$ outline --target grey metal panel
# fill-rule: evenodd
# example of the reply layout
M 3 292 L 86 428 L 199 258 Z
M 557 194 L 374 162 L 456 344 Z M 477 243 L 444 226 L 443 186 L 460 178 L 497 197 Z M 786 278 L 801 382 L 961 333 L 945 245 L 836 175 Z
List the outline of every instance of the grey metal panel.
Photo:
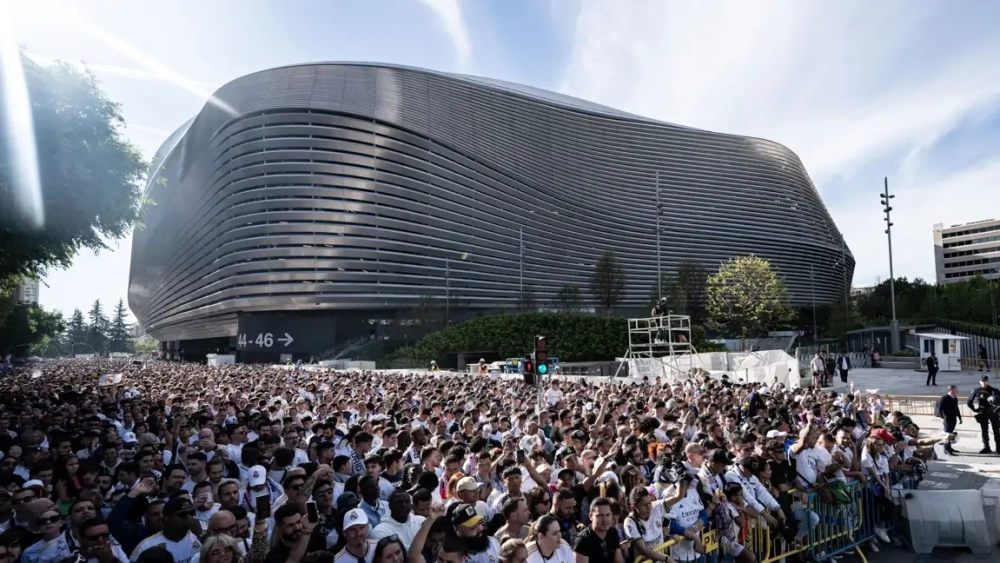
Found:
M 817 300 L 831 303 L 843 293 L 843 275 L 853 275 L 853 258 L 848 251 L 846 268 L 834 265 L 844 243 L 799 158 L 787 148 L 766 140 L 708 132 L 655 121 L 530 87 L 397 66 L 341 63 L 291 66 L 255 73 L 224 85 L 215 96 L 236 113 L 210 103 L 157 152 L 163 184 L 152 181 L 146 189 L 157 205 L 146 210 L 145 228 L 134 233 L 129 301 L 140 322 L 163 340 L 233 334 L 236 312 L 323 309 L 389 310 L 413 307 L 426 295 L 444 296 L 449 259 L 451 294 L 461 294 L 463 307 L 481 310 L 517 307 L 518 231 L 527 210 L 536 210 L 535 221 L 524 223 L 525 284 L 541 303 L 550 302 L 565 283 L 586 288 L 594 262 L 603 250 L 615 250 L 629 275 L 623 308 L 642 309 L 655 278 L 655 173 L 660 173 L 664 210 L 661 254 L 665 271 L 689 257 L 712 269 L 729 257 L 754 253 L 770 259 L 787 281 L 794 305 L 809 303 L 814 281 Z

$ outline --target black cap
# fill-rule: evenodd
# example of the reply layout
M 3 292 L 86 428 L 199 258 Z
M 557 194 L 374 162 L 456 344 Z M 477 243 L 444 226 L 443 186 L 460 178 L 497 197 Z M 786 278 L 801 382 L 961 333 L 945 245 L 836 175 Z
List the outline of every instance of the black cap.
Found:
M 984 382 L 988 382 L 989 380 L 989 376 L 987 375 L 983 375 L 982 377 L 981 375 L 980 381 Z

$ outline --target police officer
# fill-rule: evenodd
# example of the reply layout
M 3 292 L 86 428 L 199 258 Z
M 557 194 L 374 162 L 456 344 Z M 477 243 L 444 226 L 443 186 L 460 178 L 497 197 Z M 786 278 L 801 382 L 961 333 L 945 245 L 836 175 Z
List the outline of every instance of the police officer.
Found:
M 984 375 L 980 381 L 980 387 L 971 394 L 967 402 L 967 407 L 976 412 L 975 419 L 980 423 L 984 447 L 979 453 L 984 454 L 992 453 L 989 443 L 988 425 L 992 427 L 995 441 L 997 445 L 997 451 L 1000 452 L 1000 390 L 989 386 L 989 377 Z

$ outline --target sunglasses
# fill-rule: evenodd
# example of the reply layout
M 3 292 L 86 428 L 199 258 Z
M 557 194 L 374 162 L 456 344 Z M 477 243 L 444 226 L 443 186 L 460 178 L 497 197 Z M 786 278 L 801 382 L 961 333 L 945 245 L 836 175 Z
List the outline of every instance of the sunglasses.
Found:
M 382 538 L 377 542 L 377 546 L 381 547 L 385 547 L 387 545 L 391 543 L 398 542 L 399 540 L 397 535 L 389 535 L 391 536 L 386 536 Z
M 304 484 L 300 483 L 295 485 L 290 485 L 286 488 L 287 490 L 298 491 L 302 489 Z
M 37 523 L 38 526 L 41 526 L 60 522 L 63 518 L 59 515 L 55 515 L 48 518 L 38 518 Z
M 182 510 L 174 513 L 174 516 L 181 519 L 187 519 L 191 517 L 192 516 L 192 512 L 188 510 Z
M 313 496 L 319 497 L 320 496 L 328 496 L 332 495 L 333 490 L 329 488 L 325 489 L 319 490 L 313 492 Z
M 98 541 L 106 541 L 110 540 L 111 536 L 110 532 L 105 532 L 97 534 L 89 534 L 85 536 L 89 541 L 97 542 Z

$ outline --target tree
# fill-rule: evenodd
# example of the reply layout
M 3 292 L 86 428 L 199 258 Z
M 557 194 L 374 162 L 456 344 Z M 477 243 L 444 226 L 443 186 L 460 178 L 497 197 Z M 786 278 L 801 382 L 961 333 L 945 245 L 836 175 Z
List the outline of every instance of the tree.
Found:
M 158 350 L 159 344 L 155 339 L 149 338 L 140 338 L 135 341 L 134 346 L 134 353 L 140 355 L 147 356 Z
M 625 289 L 626 277 L 623 269 L 617 260 L 613 251 L 605 251 L 600 257 L 595 265 L 590 282 L 591 292 L 597 304 L 605 309 L 606 315 L 610 316 L 613 309 L 621 300 Z
M 87 339 L 88 327 L 85 321 L 82 313 L 79 309 L 75 309 L 68 323 L 67 330 L 67 339 L 70 346 L 69 353 L 73 354 L 75 345 L 79 343 L 85 343 Z
M 94 303 L 88 314 L 89 320 L 89 325 L 86 338 L 86 342 L 93 350 L 93 352 L 99 354 L 106 350 L 108 339 L 110 324 L 103 311 L 102 305 L 98 298 Z
M 126 321 L 128 313 L 123 299 L 121 298 L 115 307 L 108 334 L 109 342 L 109 350 L 112 352 L 128 352 L 132 344 L 132 340 L 128 325 Z
M 582 308 L 581 301 L 581 292 L 579 287 L 575 285 L 564 285 L 557 293 L 554 305 L 556 310 L 566 313 L 575 314 L 579 313 Z
M 9 293 L 0 292 L 0 357 L 9 354 L 19 357 L 28 356 L 37 347 L 46 343 L 49 339 L 57 336 L 63 329 L 62 318 L 58 313 L 46 311 L 35 303 L 17 303 L 12 300 Z
M 772 269 L 768 261 L 753 255 L 734 258 L 721 264 L 718 272 L 707 279 L 707 309 L 711 326 L 737 333 L 741 339 L 758 336 L 767 331 L 776 328 L 790 321 L 792 312 L 789 306 L 785 284 Z
M 531 289 L 526 287 L 519 295 L 518 300 L 518 311 L 523 313 L 528 312 L 534 312 L 537 308 L 537 302 Z
M 123 135 L 124 124 L 119 105 L 107 99 L 94 76 L 65 63 L 41 66 L 24 56 L 20 57 L 31 107 L 43 216 L 25 211 L 19 204 L 19 195 L 37 190 L 10 166 L 0 165 L 0 235 L 0 288 L 8 288 L 23 277 L 43 278 L 47 268 L 68 266 L 79 249 L 86 248 L 96 251 L 107 249 L 108 243 L 123 238 L 140 216 L 142 181 L 147 167 L 140 153 Z M 10 142 L 31 142 L 22 137 L 15 139 L 0 135 L 0 155 L 12 155 Z
M 669 309 L 676 314 L 689 315 L 693 324 L 700 323 L 704 316 L 706 286 L 709 274 L 707 270 L 696 261 L 685 259 L 680 263 L 675 271 L 671 273 L 661 273 L 658 288 L 656 282 L 651 286 L 649 294 L 650 307 L 654 306 L 661 296 L 667 299 Z

